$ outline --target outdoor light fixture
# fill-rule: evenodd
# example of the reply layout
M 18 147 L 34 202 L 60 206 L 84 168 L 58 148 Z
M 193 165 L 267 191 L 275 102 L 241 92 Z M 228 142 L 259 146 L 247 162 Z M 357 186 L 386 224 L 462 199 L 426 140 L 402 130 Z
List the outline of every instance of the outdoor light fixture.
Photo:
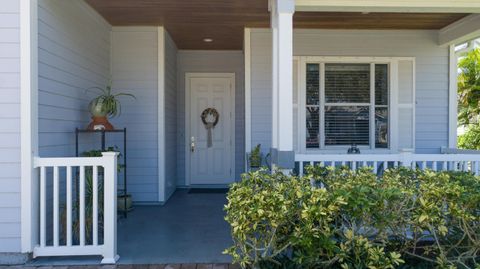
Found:
M 211 38 L 204 38 L 203 41 L 207 43 L 209 43 L 213 42 L 213 39 Z

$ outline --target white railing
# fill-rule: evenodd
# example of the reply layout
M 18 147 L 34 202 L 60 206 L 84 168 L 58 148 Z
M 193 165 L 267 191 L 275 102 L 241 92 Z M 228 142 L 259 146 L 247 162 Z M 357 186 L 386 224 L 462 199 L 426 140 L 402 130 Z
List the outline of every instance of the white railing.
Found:
M 347 166 L 354 170 L 363 167 L 371 167 L 375 173 L 382 173 L 385 169 L 399 166 L 422 169 L 430 169 L 436 171 L 442 171 L 446 170 L 453 171 L 464 171 L 473 173 L 479 176 L 480 159 L 480 155 L 470 154 L 416 154 L 403 152 L 396 154 L 306 154 L 295 154 L 295 160 L 298 165 L 298 172 L 301 177 L 304 173 L 305 169 L 308 165 L 335 166 L 333 167 L 343 166 Z
M 115 263 L 118 258 L 116 249 L 117 207 L 117 152 L 104 152 L 102 157 L 56 158 L 35 158 L 34 167 L 39 169 L 39 206 L 40 210 L 39 243 L 34 249 L 33 256 L 64 256 L 103 255 L 102 263 Z M 101 199 L 103 194 L 103 204 Z

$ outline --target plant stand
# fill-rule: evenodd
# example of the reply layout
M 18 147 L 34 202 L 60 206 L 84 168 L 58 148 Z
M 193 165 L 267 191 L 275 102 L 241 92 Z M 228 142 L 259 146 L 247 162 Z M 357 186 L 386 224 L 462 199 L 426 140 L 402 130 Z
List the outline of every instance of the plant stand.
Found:
M 101 150 L 104 151 L 106 150 L 106 138 L 107 134 L 115 133 L 119 133 L 123 134 L 123 153 L 122 151 L 123 157 L 123 184 L 122 188 L 119 188 L 117 196 L 127 197 L 127 139 L 127 132 L 126 128 L 122 129 L 108 130 L 90 130 L 80 129 L 76 128 L 75 133 L 75 155 L 79 158 L 79 138 L 80 134 L 100 134 L 101 140 Z M 122 207 L 125 210 L 122 210 L 123 215 L 126 219 L 127 217 L 128 210 L 127 199 L 122 199 L 124 203 Z

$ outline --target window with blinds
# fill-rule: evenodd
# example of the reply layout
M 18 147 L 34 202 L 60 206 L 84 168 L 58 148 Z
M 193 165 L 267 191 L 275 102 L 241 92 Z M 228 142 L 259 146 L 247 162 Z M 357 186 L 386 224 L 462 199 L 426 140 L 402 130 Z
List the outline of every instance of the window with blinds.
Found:
M 388 115 L 389 85 L 388 64 L 354 63 L 308 63 L 306 69 L 306 148 L 310 149 L 334 146 L 349 146 L 353 145 L 364 146 L 369 146 L 373 148 L 388 148 Z

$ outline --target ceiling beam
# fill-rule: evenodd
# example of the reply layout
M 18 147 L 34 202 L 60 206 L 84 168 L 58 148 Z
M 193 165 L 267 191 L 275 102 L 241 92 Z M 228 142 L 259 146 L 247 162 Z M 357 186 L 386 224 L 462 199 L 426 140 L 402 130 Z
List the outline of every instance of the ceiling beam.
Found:
M 438 43 L 440 46 L 444 46 L 453 44 L 454 45 L 480 37 L 480 14 L 472 14 L 453 23 L 439 30 L 438 35 Z
M 480 13 L 480 1 L 476 0 L 296 0 L 296 11 L 325 12 L 387 12 L 410 13 Z

